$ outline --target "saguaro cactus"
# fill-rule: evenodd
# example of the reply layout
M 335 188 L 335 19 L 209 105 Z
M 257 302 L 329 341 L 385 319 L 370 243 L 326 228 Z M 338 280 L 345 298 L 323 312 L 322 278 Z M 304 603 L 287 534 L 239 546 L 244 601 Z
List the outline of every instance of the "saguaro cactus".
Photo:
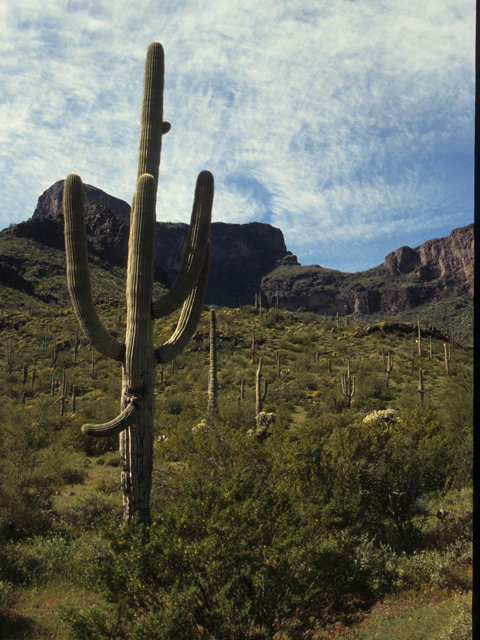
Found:
M 424 402 L 424 392 L 425 394 L 423 383 L 422 370 L 420 366 L 419 369 L 419 381 L 417 390 L 420 396 L 420 406 L 424 407 L 423 406 Z
M 217 407 L 217 392 L 218 388 L 217 375 L 217 349 L 216 326 L 216 317 L 215 310 L 211 308 L 210 313 L 210 366 L 209 371 L 208 394 L 208 411 L 211 412 Z
M 255 381 L 256 412 L 256 418 L 258 423 L 259 416 L 262 411 L 262 406 L 267 394 L 267 381 L 265 378 L 264 385 L 264 390 L 262 395 L 261 383 L 262 377 L 261 373 L 262 369 L 262 364 L 263 358 L 260 356 L 258 368 L 256 372 Z
M 420 321 L 418 317 L 417 320 L 417 331 L 418 335 L 417 339 L 418 347 L 418 354 L 420 358 L 422 355 L 422 349 L 421 334 Z
M 385 375 L 385 386 L 388 387 L 389 382 L 390 374 L 393 368 L 393 357 L 389 350 L 388 355 L 388 357 L 383 349 L 382 353 L 383 357 L 383 363 Z
M 164 53 L 160 43 L 152 43 L 147 51 L 136 186 L 131 212 L 126 291 L 126 341 L 121 342 L 111 336 L 101 323 L 93 302 L 88 266 L 82 181 L 78 175 L 70 174 L 65 181 L 64 196 L 65 236 L 68 288 L 79 325 L 95 349 L 104 355 L 122 363 L 122 388 L 120 414 L 109 423 L 97 425 L 83 425 L 82 430 L 86 435 L 99 436 L 120 435 L 121 482 L 123 497 L 123 520 L 128 521 L 135 513 L 147 525 L 150 521 L 150 497 L 152 472 L 155 366 L 172 361 L 187 344 L 197 326 L 203 307 L 210 260 L 209 235 L 213 197 L 213 177 L 207 170 L 198 175 L 191 224 L 183 261 L 175 283 L 168 293 L 158 301 L 152 302 L 155 249 L 156 198 L 162 138 L 171 125 L 163 120 Z M 167 343 L 155 350 L 153 339 L 153 320 L 170 314 L 183 303 L 183 307 L 175 332 Z
M 10 375 L 12 371 L 12 366 L 14 361 L 15 351 L 12 341 L 12 339 L 10 339 L 6 344 L 6 355 L 9 372 Z
M 444 343 L 444 352 L 445 362 L 447 377 L 450 377 L 450 369 L 449 362 L 450 364 L 451 355 L 450 351 L 447 351 L 447 343 Z
M 350 367 L 350 361 L 348 364 L 347 373 L 341 373 L 341 381 L 342 391 L 346 398 L 347 407 L 350 407 L 351 401 L 354 395 L 355 391 L 355 377 L 351 378 Z

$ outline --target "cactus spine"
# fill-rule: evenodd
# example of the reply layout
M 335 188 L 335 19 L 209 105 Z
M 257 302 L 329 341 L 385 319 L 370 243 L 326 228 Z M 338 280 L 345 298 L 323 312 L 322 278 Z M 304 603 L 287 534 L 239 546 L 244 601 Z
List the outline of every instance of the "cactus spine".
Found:
M 210 368 L 209 373 L 208 396 L 208 411 L 211 412 L 217 407 L 217 394 L 218 390 L 217 375 L 217 351 L 216 328 L 216 317 L 215 310 L 211 308 L 210 313 Z
M 152 302 L 156 220 L 156 198 L 161 151 L 162 135 L 168 132 L 171 124 L 163 121 L 164 53 L 160 43 L 151 43 L 147 52 L 136 185 L 136 189 L 131 210 L 126 292 L 126 342 L 117 341 L 103 326 L 94 306 L 88 266 L 82 180 L 77 174 L 70 174 L 65 181 L 64 196 L 65 236 L 68 287 L 78 322 L 86 337 L 101 354 L 122 363 L 122 388 L 120 414 L 106 425 L 83 425 L 83 433 L 97 436 L 120 435 L 121 482 L 123 497 L 123 520 L 128 522 L 136 513 L 144 524 L 150 523 L 150 496 L 152 475 L 154 392 L 156 365 L 170 362 L 183 350 L 196 328 L 203 306 L 210 260 L 209 234 L 213 196 L 213 176 L 207 171 L 201 172 L 197 180 L 191 223 L 182 265 L 174 285 L 162 299 Z M 167 343 L 155 349 L 153 341 L 153 320 L 170 314 L 183 303 L 182 311 L 175 332 Z

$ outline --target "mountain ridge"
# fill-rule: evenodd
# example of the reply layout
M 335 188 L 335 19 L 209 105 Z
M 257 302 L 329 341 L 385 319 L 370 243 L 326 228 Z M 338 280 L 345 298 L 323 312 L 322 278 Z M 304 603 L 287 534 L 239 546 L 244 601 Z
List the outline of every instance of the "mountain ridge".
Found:
M 470 316 L 474 291 L 474 224 L 452 230 L 448 237 L 430 240 L 414 248 L 404 246 L 387 255 L 384 263 L 366 271 L 347 273 L 312 265 L 301 266 L 296 257 L 287 249 L 282 230 L 264 223 L 235 224 L 218 222 L 211 225 L 212 258 L 206 304 L 231 307 L 254 303 L 255 292 L 261 291 L 263 307 L 279 306 L 290 311 L 308 311 L 320 314 L 348 316 L 356 322 L 378 316 L 406 315 L 410 320 L 415 312 L 421 313 L 428 307 L 430 316 L 439 306 L 451 317 L 466 310 Z M 36 279 L 29 276 L 15 252 L 2 251 L 2 244 L 10 238 L 27 239 L 39 246 L 63 252 L 63 179 L 55 183 L 40 196 L 31 219 L 0 231 L 0 282 L 42 300 L 38 290 L 42 272 L 41 266 L 35 272 Z M 101 269 L 124 268 L 127 260 L 130 206 L 126 202 L 90 185 L 84 185 L 87 234 L 89 255 L 98 260 Z M 157 222 L 155 278 L 160 285 L 168 288 L 178 274 L 188 233 L 188 224 Z

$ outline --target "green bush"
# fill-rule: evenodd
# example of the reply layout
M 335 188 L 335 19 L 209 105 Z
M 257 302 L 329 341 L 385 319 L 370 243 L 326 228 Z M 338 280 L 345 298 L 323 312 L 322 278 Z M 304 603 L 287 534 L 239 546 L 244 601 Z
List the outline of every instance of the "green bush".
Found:
M 465 462 L 465 451 L 471 447 L 471 436 L 466 430 L 463 434 L 449 424 L 443 424 L 431 410 L 416 408 L 402 416 L 400 420 L 388 424 L 380 420 L 367 423 L 360 421 L 350 422 L 345 415 L 338 422 L 319 421 L 317 429 L 306 426 L 306 432 L 298 435 L 298 448 L 296 454 L 302 480 L 307 490 L 317 490 L 330 498 L 339 493 L 347 498 L 361 497 L 359 517 L 368 531 L 384 542 L 407 550 L 419 540 L 421 517 L 428 515 L 422 498 L 432 493 L 445 490 L 454 484 L 464 486 L 470 481 L 472 465 Z
M 51 522 L 51 508 L 54 491 L 69 483 L 80 482 L 86 477 L 86 459 L 62 448 L 60 442 L 45 446 L 52 438 L 39 423 L 32 423 L 25 411 L 14 411 L 6 415 L 0 431 L 0 534 L 11 536 L 24 534 L 47 527 Z
M 345 618 L 353 604 L 369 599 L 369 572 L 354 563 L 354 538 L 348 530 L 329 536 L 322 528 L 319 517 L 303 513 L 294 495 L 285 487 L 265 488 L 252 473 L 238 472 L 230 479 L 220 483 L 197 478 L 189 485 L 187 494 L 181 506 L 171 504 L 147 530 L 133 523 L 112 532 L 111 561 L 100 569 L 105 592 L 113 608 L 100 615 L 95 609 L 85 614 L 67 607 L 62 616 L 70 627 L 74 638 L 187 639 L 209 635 L 219 640 L 242 640 L 247 637 L 272 639 L 287 631 L 289 638 L 304 638 L 319 624 Z
M 95 530 L 107 527 L 113 522 L 120 522 L 122 511 L 121 501 L 119 491 L 115 494 L 97 491 L 91 491 L 76 497 L 57 509 L 57 515 L 59 519 L 59 526 L 69 532 L 77 534 L 88 531 Z

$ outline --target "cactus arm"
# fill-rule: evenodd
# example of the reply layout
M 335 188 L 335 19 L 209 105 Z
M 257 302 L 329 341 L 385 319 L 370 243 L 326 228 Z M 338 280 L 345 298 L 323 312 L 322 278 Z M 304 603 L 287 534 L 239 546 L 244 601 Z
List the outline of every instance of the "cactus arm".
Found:
M 135 198 L 135 205 L 131 215 L 126 293 L 127 307 L 127 322 L 125 367 L 130 373 L 130 391 L 136 393 L 141 390 L 146 368 L 150 366 L 146 354 L 150 354 L 153 347 L 152 341 L 153 321 L 151 314 L 151 304 L 153 289 L 153 281 L 155 250 L 155 231 L 156 223 L 155 206 L 156 200 L 155 181 L 152 175 L 142 175 L 138 180 Z
M 152 312 L 155 319 L 169 315 L 184 303 L 198 280 L 198 274 L 204 262 L 206 244 L 209 237 L 214 188 L 214 180 L 212 174 L 207 171 L 202 171 L 197 178 L 194 201 L 187 242 L 181 267 L 174 284 L 166 295 L 152 304 Z
M 65 241 L 68 288 L 77 319 L 85 335 L 99 352 L 106 356 L 119 361 L 123 360 L 126 346 L 113 338 L 103 326 L 96 311 L 93 301 L 88 263 L 84 208 L 83 186 L 80 176 L 71 173 L 65 180 L 64 195 L 64 201 Z
M 207 249 L 205 253 L 203 266 L 196 284 L 193 290 L 183 305 L 178 325 L 176 330 L 168 342 L 156 349 L 157 363 L 162 364 L 167 363 L 174 359 L 183 349 L 188 343 L 196 329 L 203 309 L 204 301 L 208 280 L 210 261 L 210 243 L 208 240 Z
M 98 437 L 107 437 L 118 434 L 123 431 L 129 426 L 135 422 L 139 409 L 139 405 L 134 401 L 127 405 L 123 412 L 113 420 L 104 424 L 86 424 L 81 427 L 82 432 L 86 435 Z

